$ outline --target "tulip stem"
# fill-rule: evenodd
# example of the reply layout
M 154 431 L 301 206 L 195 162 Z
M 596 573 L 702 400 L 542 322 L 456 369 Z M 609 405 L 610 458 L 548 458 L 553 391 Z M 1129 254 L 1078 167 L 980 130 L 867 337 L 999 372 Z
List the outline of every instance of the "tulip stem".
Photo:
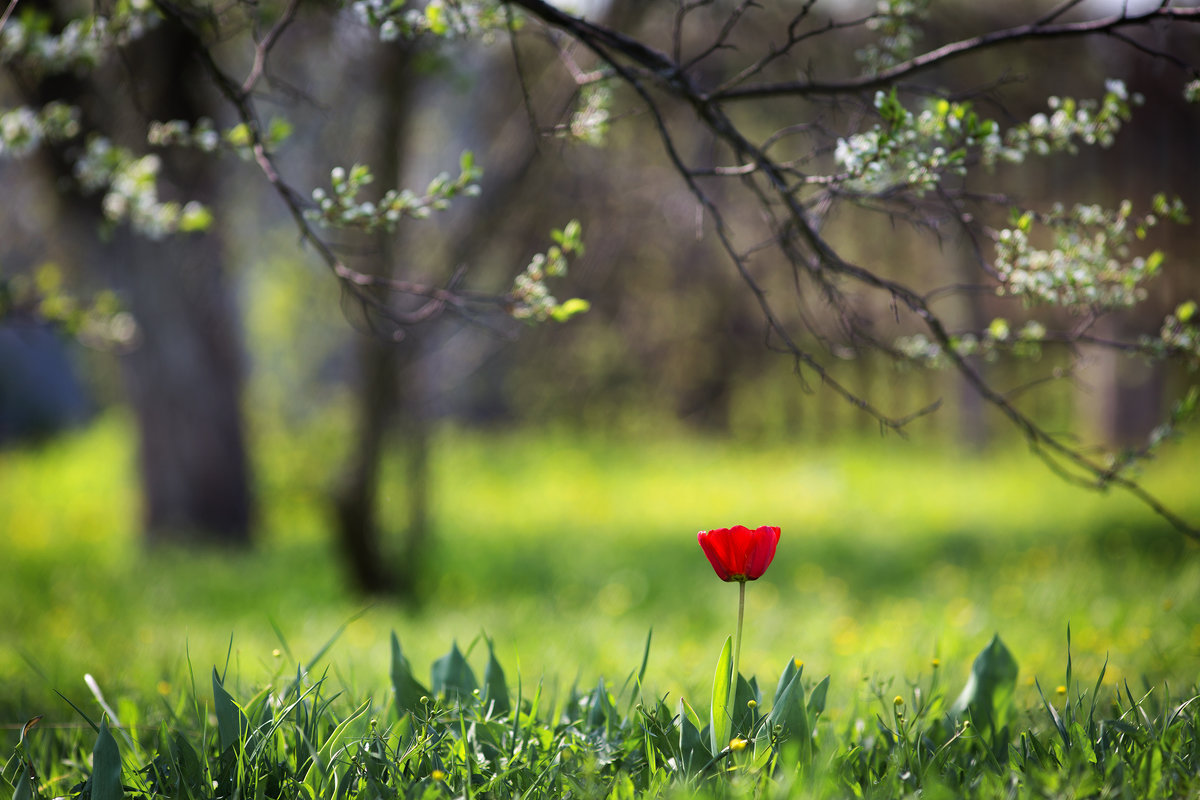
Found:
M 739 581 L 739 592 L 738 615 L 735 639 L 732 673 L 729 688 L 729 692 L 726 706 L 731 719 L 730 726 L 731 736 L 736 734 L 732 727 L 738 711 L 734 706 L 739 679 L 740 653 L 744 613 L 746 581 Z

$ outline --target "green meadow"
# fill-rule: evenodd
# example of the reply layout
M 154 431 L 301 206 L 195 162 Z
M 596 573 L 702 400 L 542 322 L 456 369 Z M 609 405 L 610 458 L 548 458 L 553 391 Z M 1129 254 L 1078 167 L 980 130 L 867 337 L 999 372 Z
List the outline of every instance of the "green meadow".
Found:
M 352 594 L 330 535 L 324 497 L 336 462 L 337 431 L 291 436 L 277 431 L 259 440 L 259 545 L 250 552 L 143 550 L 137 528 L 138 502 L 128 421 L 117 413 L 44 447 L 5 453 L 0 463 L 0 521 L 6 556 L 0 563 L 0 604 L 7 616 L 0 654 L 0 709 L 7 733 L 33 715 L 67 724 L 79 718 L 57 692 L 82 706 L 94 703 L 83 676 L 90 673 L 109 698 L 144 704 L 225 663 L 250 685 L 314 655 L 341 630 L 323 661 L 348 688 L 372 692 L 387 685 L 390 632 L 395 632 L 419 675 L 455 642 L 478 662 L 486 635 L 511 674 L 561 687 L 623 681 L 641 662 L 647 635 L 653 632 L 645 684 L 654 694 L 706 704 L 716 656 L 734 624 L 737 587 L 717 581 L 696 542 L 696 530 L 739 524 L 777 524 L 784 530 L 775 561 L 762 580 L 749 584 L 742 673 L 774 676 L 788 659 L 801 659 L 813 674 L 831 674 L 829 715 L 850 714 L 869 687 L 928 678 L 937 665 L 948 684 L 964 681 L 974 656 L 998 632 L 1019 662 L 1018 692 L 1036 698 L 1034 679 L 1052 687 L 1063 681 L 1068 624 L 1077 675 L 1097 674 L 1107 658 L 1106 682 L 1193 684 L 1200 673 L 1200 564 L 1196 546 L 1125 494 L 1087 492 L 1065 485 L 1019 445 L 970 456 L 890 436 L 823 445 L 743 442 L 664 433 L 610 437 L 548 432 L 472 432 L 446 426 L 436 436 L 433 465 L 435 545 L 418 607 Z M 1186 516 L 1200 518 L 1193 449 L 1183 447 L 1148 465 L 1144 482 Z M 402 474 L 391 463 L 382 499 L 390 525 L 402 525 Z

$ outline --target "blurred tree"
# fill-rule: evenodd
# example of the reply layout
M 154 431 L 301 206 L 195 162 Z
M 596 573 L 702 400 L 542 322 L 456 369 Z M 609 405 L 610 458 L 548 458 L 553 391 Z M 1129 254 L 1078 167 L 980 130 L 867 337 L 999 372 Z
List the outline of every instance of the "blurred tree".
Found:
M 1195 35 L 1182 28 L 1200 18 L 1200 9 L 1164 3 L 1135 12 L 1124 6 L 1106 16 L 1092 16 L 1075 0 L 1029 10 L 1023 22 L 967 33 L 921 51 L 922 35 L 951 27 L 924 2 L 886 0 L 858 17 L 848 5 L 824 10 L 814 1 L 766 10 L 751 2 L 680 2 L 643 31 L 613 30 L 538 0 L 512 0 L 544 26 L 566 60 L 579 65 L 578 47 L 590 50 L 588 67 L 571 71 L 630 90 L 629 100 L 648 116 L 670 163 L 687 186 L 730 261 L 760 306 L 770 345 L 792 356 L 798 372 L 822 383 L 887 429 L 901 431 L 938 405 L 897 413 L 847 379 L 836 360 L 878 351 L 898 362 L 951 367 L 979 398 L 1009 420 L 1046 462 L 1067 479 L 1099 490 L 1117 486 L 1131 491 L 1184 532 L 1197 536 L 1195 527 L 1163 507 L 1136 481 L 1135 465 L 1155 450 L 1196 409 L 1197 387 L 1185 385 L 1166 417 L 1138 443 L 1101 456 L 1028 414 L 1019 398 L 1030 386 L 1005 386 L 983 368 L 993 360 L 1089 346 L 1127 355 L 1173 360 L 1194 370 L 1198 361 L 1195 304 L 1176 301 L 1149 331 L 1104 327 L 1104 319 L 1143 306 L 1165 255 L 1142 244 L 1158 224 L 1187 221 L 1184 203 L 1162 194 L 1100 203 L 1033 204 L 1011 189 L 1010 171 L 1089 148 L 1108 148 L 1145 99 L 1110 75 L 1098 99 L 1053 98 L 1023 122 L 999 100 L 1006 77 L 991 55 L 1055 40 L 1060 46 L 1103 36 L 1123 43 L 1139 56 L 1175 71 L 1175 107 L 1200 96 Z M 885 241 L 878 248 L 893 257 L 871 261 L 861 231 L 899 227 L 920 231 L 938 241 L 965 241 L 972 268 L 929 269 L 898 263 Z M 711 139 L 713 156 L 698 159 L 688 151 L 697 134 Z M 910 335 L 884 334 L 888 319 Z M 1002 112 L 997 121 L 984 112 L 989 106 Z
M 206 200 L 216 196 L 217 173 L 208 160 L 188 150 L 139 159 L 117 142 L 143 141 L 148 124 L 161 119 L 197 120 L 206 114 L 211 97 L 208 82 L 195 74 L 203 44 L 181 20 L 164 20 L 123 47 L 120 67 L 102 66 L 83 50 L 74 52 L 64 43 L 84 27 L 50 2 L 23 6 L 21 20 L 10 19 L 4 32 L 6 63 L 15 84 L 34 108 L 60 110 L 59 135 L 78 127 L 89 132 L 85 142 L 54 135 L 47 171 L 60 186 L 77 177 L 83 188 L 58 205 L 54 249 L 75 271 L 117 287 L 137 321 L 136 346 L 125 347 L 122 359 L 124 382 L 138 428 L 145 529 L 150 540 L 213 541 L 245 545 L 250 539 L 251 493 L 241 414 L 241 356 L 238 328 L 224 269 L 221 235 L 196 236 L 186 232 L 205 226 L 206 212 L 157 204 L 151 174 L 160 171 L 165 184 Z M 7 149 L 22 149 L 42 133 L 13 119 L 9 116 Z M 100 201 L 91 182 L 110 170 L 110 190 Z M 60 29 L 63 46 L 42 52 L 38 46 L 51 40 L 47 29 Z M 140 234 L 105 223 L 105 216 L 134 220 Z M 104 39 L 94 23 L 89 32 L 99 45 Z M 125 345 L 133 345 L 134 332 L 122 331 Z
M 598 324 L 578 326 L 611 396 L 650 397 L 655 385 L 637 387 L 631 355 L 672 386 L 677 412 L 711 426 L 736 414 L 739 377 L 750 372 L 743 341 L 756 337 L 791 359 L 803 390 L 819 384 L 884 430 L 902 433 L 940 404 L 877 388 L 875 363 L 946 368 L 1063 477 L 1092 489 L 1127 489 L 1185 533 L 1197 530 L 1147 493 L 1133 471 L 1194 411 L 1198 394 L 1191 377 L 1175 386 L 1164 418 L 1139 440 L 1100 455 L 1029 402 L 1040 386 L 1077 375 L 1085 347 L 1195 368 L 1200 362 L 1200 319 L 1181 282 L 1149 304 L 1167 258 L 1152 246 L 1165 224 L 1186 221 L 1186 204 L 1170 193 L 1194 191 L 1193 183 L 1082 193 L 1076 203 L 1043 202 L 1028 188 L 1054 168 L 1100 175 L 1099 160 L 1052 167 L 1080 151 L 1099 153 L 1143 113 L 1141 96 L 1106 68 L 1123 64 L 1090 44 L 1115 41 L 1173 85 L 1172 95 L 1153 96 L 1150 111 L 1200 99 L 1194 8 L 1166 2 L 1141 10 L 1097 11 L 1077 0 L 980 10 L 935 14 L 929 0 L 761 5 L 750 0 L 591 4 L 585 16 L 541 0 L 347 0 L 335 9 L 329 42 L 355 28 L 393 46 L 366 68 L 377 80 L 354 79 L 364 60 L 329 57 L 305 37 L 288 40 L 300 3 L 210 5 L 151 0 L 83 14 L 65 25 L 31 11 L 5 17 L 0 55 L 14 74 L 92 72 L 114 53 L 131 54 L 159 28 L 183 33 L 177 55 L 205 75 L 186 82 L 216 90 L 222 126 L 197 117 L 198 108 L 153 108 L 152 147 L 235 152 L 259 171 L 306 245 L 329 268 L 364 327 L 402 345 L 420 340 L 414 329 L 447 316 L 508 334 L 513 321 L 565 319 L 587 305 L 553 298 L 549 284 L 580 249 L 579 226 L 569 225 L 504 288 L 548 214 L 578 205 L 592 229 L 620 219 L 596 244 L 612 263 L 637 263 L 635 270 L 588 266 L 610 290 L 597 306 Z M 448 217 L 447 228 L 489 232 L 426 248 L 404 222 L 425 219 L 479 188 L 480 172 L 465 153 L 457 175 L 440 174 L 419 191 L 368 188 L 378 173 L 387 182 L 428 172 L 428 160 L 399 154 L 402 130 L 448 123 L 412 99 L 413 62 L 397 57 L 424 40 L 456 74 L 479 73 L 483 91 L 499 95 L 498 58 L 476 57 L 476 51 L 501 52 L 515 81 L 505 114 L 457 118 L 485 140 L 510 140 L 515 107 L 544 146 L 492 152 L 501 173 L 522 176 L 485 214 Z M 82 186 L 97 194 L 109 223 L 156 236 L 186 233 L 212 221 L 205 207 L 158 201 L 158 161 L 138 156 L 145 146 L 99 148 L 83 96 L 49 93 L 6 113 L 0 129 L 6 154 L 25 155 L 43 142 L 57 148 Z M 325 185 L 306 190 L 284 170 L 289 123 L 265 121 L 262 108 L 297 93 L 288 66 L 305 60 L 330 92 L 393 105 L 376 119 L 378 144 L 365 148 L 372 165 L 334 166 Z M 396 354 L 374 346 L 364 351 L 359 431 L 339 503 L 343 537 L 366 585 L 378 557 L 374 501 L 385 422 L 403 402 Z M 1029 54 L 1048 42 L 1082 68 L 1014 96 L 1009 67 L 1044 64 Z M 534 178 L 534 152 L 593 173 L 584 192 Z M 981 432 L 985 414 L 967 409 L 967 437 Z M 607 145 L 614 156 L 585 154 L 572 143 Z M 459 140 L 443 130 L 433 136 L 442 151 Z M 321 151 L 319 161 L 336 164 L 346 154 Z M 733 269 L 713 274 L 714 251 Z M 413 430 L 415 465 L 427 454 Z M 554 372 L 543 360 L 522 374 Z M 202 169 L 188 180 L 204 194 Z M 1137 326 L 1107 322 L 1135 315 Z M 1022 360 L 1020 372 L 997 366 Z
M 420 355 L 419 336 L 393 323 L 387 310 L 400 301 L 379 287 L 372 287 L 372 298 L 379 313 L 360 303 L 357 314 L 366 328 L 355 341 L 358 378 L 353 448 L 334 495 L 338 534 L 356 586 L 368 593 L 394 593 L 415 600 L 423 546 L 428 537 L 428 464 L 429 436 L 420 406 L 421 386 L 404 367 L 411 367 Z M 378 84 L 365 93 L 375 102 L 366 117 L 371 122 L 364 146 L 377 170 L 393 184 L 402 180 L 418 80 L 414 77 L 414 45 L 404 40 L 373 45 L 352 56 L 356 70 Z M 397 419 L 401 423 L 398 440 L 407 453 L 405 476 L 408 524 L 401 537 L 402 547 L 396 558 L 388 558 L 379 516 L 379 496 L 383 453 L 394 433 Z M 370 236 L 371 244 L 363 271 L 385 281 L 394 279 L 403 235 L 377 232 Z

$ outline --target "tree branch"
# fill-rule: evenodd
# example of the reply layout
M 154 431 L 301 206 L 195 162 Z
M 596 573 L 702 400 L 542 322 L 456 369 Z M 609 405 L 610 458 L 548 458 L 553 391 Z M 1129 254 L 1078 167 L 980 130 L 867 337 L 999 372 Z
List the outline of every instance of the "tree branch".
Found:
M 295 17 L 299 6 L 299 0 L 288 0 L 288 4 L 279 18 L 264 37 L 256 44 L 254 58 L 251 69 L 242 85 L 241 90 L 245 95 L 251 92 L 264 72 L 268 55 L 286 28 L 291 24 Z
M 2 31 L 15 8 L 17 4 L 18 0 L 9 0 L 9 1 L 2 15 L 0 13 L 0 31 Z
M 1112 34 L 1124 28 L 1147 25 L 1163 20 L 1200 23 L 1200 8 L 1158 7 L 1141 14 L 1134 15 L 1120 14 L 1099 19 L 1080 22 L 1049 24 L 1039 21 L 970 38 L 947 44 L 874 74 L 839 80 L 820 81 L 806 80 L 769 83 L 718 90 L 702 98 L 707 101 L 741 101 L 775 97 L 849 93 L 879 89 L 962 56 L 1022 41 L 1085 37 L 1100 34 Z
M 703 171 L 692 169 L 682 160 L 661 110 L 643 82 L 624 60 L 648 70 L 660 89 L 689 105 L 704 127 L 731 150 L 740 167 L 728 171 L 749 185 L 769 218 L 776 204 L 787 211 L 787 225 L 777 226 L 778 249 L 796 270 L 805 270 L 826 288 L 828 298 L 840 305 L 842 294 L 824 275 L 828 272 L 885 294 L 919 318 L 959 374 L 989 404 L 1000 411 L 1019 430 L 1035 454 L 1063 479 L 1100 491 L 1114 485 L 1129 492 L 1185 535 L 1200 541 L 1200 530 L 1167 508 L 1138 483 L 1124 476 L 1119 468 L 1100 465 L 1079 448 L 1068 445 L 1018 409 L 1007 395 L 994 389 L 972 362 L 958 352 L 944 322 L 917 290 L 844 259 L 812 226 L 806 209 L 787 179 L 787 170 L 750 141 L 724 111 L 720 102 L 790 95 L 854 93 L 865 89 L 880 88 L 957 57 L 1016 41 L 1111 34 L 1122 28 L 1168 18 L 1190 22 L 1200 21 L 1200 9 L 1159 8 L 1138 16 L 1121 15 L 1082 23 L 1047 24 L 1073 7 L 1069 2 L 1038 22 L 946 45 L 874 75 L 836 82 L 803 81 L 760 85 L 707 94 L 696 88 L 686 72 L 664 55 L 627 36 L 581 20 L 536 0 L 507 0 L 538 16 L 543 22 L 568 32 L 609 64 L 649 110 L 669 160 L 696 199 L 714 221 L 714 229 L 723 249 L 752 293 L 766 321 L 769 333 L 800 363 L 812 370 L 841 397 L 874 417 L 884 427 L 900 430 L 910 418 L 890 418 L 836 381 L 811 354 L 802 349 L 775 312 L 764 291 L 733 244 L 729 228 L 717 203 L 699 185 L 696 179 Z M 952 216 L 962 223 L 962 212 L 943 195 Z M 856 332 L 853 319 L 846 324 Z
M 424 322 L 448 310 L 474 322 L 475 315 L 487 309 L 501 309 L 512 300 L 506 295 L 466 293 L 450 287 L 457 283 L 457 278 L 446 286 L 405 280 L 384 278 L 355 270 L 346 264 L 316 229 L 306 214 L 309 204 L 298 191 L 282 178 L 273 154 L 263 138 L 261 125 L 249 90 L 263 73 L 270 48 L 294 15 L 298 0 L 292 0 L 270 32 L 256 47 L 254 66 L 245 82 L 239 85 L 222 69 L 200 35 L 189 23 L 185 14 L 169 0 L 155 0 L 155 5 L 163 15 L 175 21 L 195 39 L 202 66 L 248 132 L 253 160 L 276 195 L 280 198 L 292 219 L 302 242 L 310 246 L 354 299 L 400 327 Z M 411 312 L 401 311 L 366 289 L 381 288 L 396 293 L 426 298 L 427 302 Z

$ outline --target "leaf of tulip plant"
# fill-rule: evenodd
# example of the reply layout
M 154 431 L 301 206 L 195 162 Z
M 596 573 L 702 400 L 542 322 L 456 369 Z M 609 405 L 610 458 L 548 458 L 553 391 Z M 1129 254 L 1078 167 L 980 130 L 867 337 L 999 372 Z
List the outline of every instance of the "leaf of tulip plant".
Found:
M 455 642 L 450 653 L 435 661 L 432 667 L 432 688 L 435 693 L 444 694 L 449 701 L 456 698 L 467 701 L 479 687 L 473 672 Z
M 29 778 L 29 766 L 22 761 L 20 764 L 20 776 L 16 785 L 12 796 L 12 800 L 34 800 Z
M 711 750 L 714 756 L 722 751 L 730 739 L 731 716 L 728 707 L 732 665 L 732 636 L 728 636 L 725 642 L 715 670 L 713 686 L 710 721 Z
M 240 739 L 242 733 L 248 726 L 245 716 L 233 698 L 224 688 L 218 672 L 214 666 L 212 676 L 215 711 L 218 723 L 218 735 L 220 748 L 222 752 L 226 750 Z
M 731 711 L 732 722 L 731 735 L 743 738 L 748 738 L 753 729 L 758 716 L 756 710 L 761 701 L 756 681 L 753 677 L 748 681 L 739 674 L 734 707 Z M 755 707 L 750 706 L 750 700 L 754 701 Z
M 501 666 L 495 657 L 492 642 L 487 640 L 489 658 L 484 675 L 484 702 L 492 705 L 492 714 L 499 716 L 508 713 L 511 709 L 508 689 L 504 672 Z
M 391 637 L 391 645 L 392 659 L 391 676 L 398 713 L 402 716 L 406 713 L 414 713 L 420 706 L 420 699 L 430 694 L 413 676 L 410 664 L 402 652 L 397 636 L 393 630 Z
M 828 674 L 813 690 L 809 698 L 808 705 L 808 712 L 810 720 L 815 723 L 816 718 L 824 711 L 828 689 L 830 681 L 830 677 Z
M 169 752 L 179 775 L 181 785 L 195 787 L 201 784 L 203 772 L 199 757 L 190 743 L 180 732 L 176 731 L 170 741 Z
M 977 728 L 997 730 L 1003 727 L 1013 703 L 1018 667 L 1016 660 L 997 634 L 975 660 L 967 683 L 951 709 L 950 714 L 957 717 L 969 711 Z
M 124 796 L 121 779 L 121 760 L 118 746 L 110 731 L 107 722 L 107 716 L 102 716 L 99 734 L 93 750 L 93 771 L 89 782 L 91 800 L 121 800 Z
M 803 690 L 801 683 L 802 669 L 795 668 L 793 676 L 777 699 L 768 717 L 766 728 L 773 730 L 777 726 L 781 727 L 780 751 L 785 761 L 794 761 L 800 764 L 807 764 L 811 761 L 812 751 L 812 732 Z M 794 659 L 785 673 L 795 665 Z
M 774 701 L 775 706 L 779 706 L 779 701 L 784 691 L 794 678 L 801 674 L 803 670 L 803 665 L 794 659 L 790 659 L 782 673 L 775 692 Z

